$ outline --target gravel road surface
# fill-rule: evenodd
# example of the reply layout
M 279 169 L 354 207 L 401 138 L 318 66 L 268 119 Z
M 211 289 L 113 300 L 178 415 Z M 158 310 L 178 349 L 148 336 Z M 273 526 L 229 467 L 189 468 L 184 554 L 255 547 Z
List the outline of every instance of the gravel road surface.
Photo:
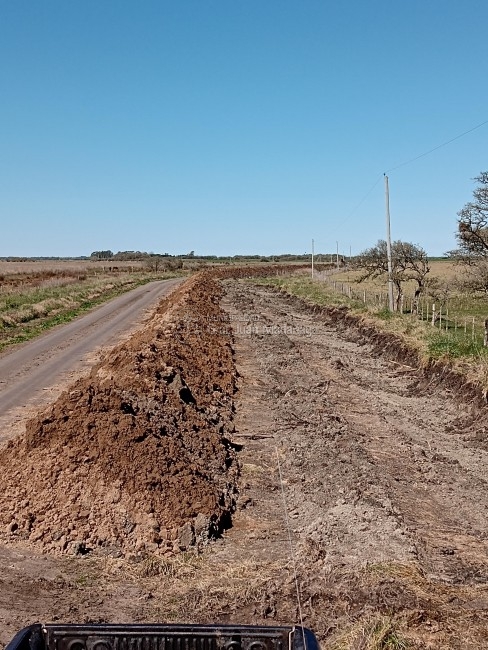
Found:
M 8 350 L 0 356 L 0 442 L 17 434 L 19 425 L 33 408 L 51 402 L 64 387 L 95 362 L 102 349 L 114 345 L 141 323 L 148 311 L 157 305 L 159 301 L 181 283 L 182 279 L 171 279 L 147 284 L 124 294 L 66 325 L 57 327 L 44 335 L 20 346 Z

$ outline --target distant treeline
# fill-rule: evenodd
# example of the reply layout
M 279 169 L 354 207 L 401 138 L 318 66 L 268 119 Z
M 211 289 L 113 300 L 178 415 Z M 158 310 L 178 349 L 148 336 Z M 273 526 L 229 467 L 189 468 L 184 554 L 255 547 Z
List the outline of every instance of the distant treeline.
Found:
M 89 257 L 85 256 L 70 257 L 50 256 L 35 256 L 31 257 L 23 256 L 6 256 L 4 257 L 0 257 L 0 261 L 9 262 L 25 262 L 48 261 L 72 261 L 76 260 L 83 261 L 89 260 Z
M 134 261 L 147 260 L 153 257 L 167 257 L 181 259 L 187 259 L 218 262 L 226 262 L 230 261 L 241 262 L 251 261 L 262 262 L 306 262 L 310 260 L 310 254 L 285 254 L 265 256 L 257 255 L 240 255 L 228 256 L 206 255 L 197 255 L 194 251 L 184 254 L 171 255 L 167 253 L 159 253 L 135 251 L 121 251 L 114 253 L 109 250 L 104 251 L 95 251 L 91 253 L 90 259 L 101 260 L 128 261 Z M 335 255 L 329 254 L 316 254 L 315 257 L 318 261 L 323 260 L 327 260 L 332 257 L 335 259 Z
M 89 256 L 66 257 L 48 256 L 37 256 L 33 257 L 21 256 L 14 256 L 0 257 L 0 261 L 13 262 L 54 261 L 71 261 L 75 260 L 84 261 L 149 261 L 159 258 L 206 261 L 217 263 L 227 263 L 232 262 L 236 263 L 255 262 L 285 263 L 294 262 L 309 263 L 311 258 L 310 253 L 298 254 L 284 254 L 264 256 L 260 255 L 236 255 L 232 256 L 198 255 L 193 251 L 183 254 L 172 255 L 166 252 L 161 253 L 138 251 L 120 251 L 115 253 L 110 250 L 92 251 Z M 316 263 L 336 263 L 336 253 L 318 253 L 314 256 Z M 430 257 L 429 261 L 445 260 L 445 257 Z M 340 255 L 338 260 L 343 264 L 348 259 Z

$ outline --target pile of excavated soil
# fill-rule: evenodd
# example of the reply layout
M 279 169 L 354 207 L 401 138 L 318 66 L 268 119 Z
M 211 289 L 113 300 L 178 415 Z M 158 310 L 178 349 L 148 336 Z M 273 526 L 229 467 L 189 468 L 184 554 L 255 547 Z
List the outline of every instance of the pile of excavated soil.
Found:
M 84 378 L 73 384 L 53 405 L 27 424 L 25 437 L 9 443 L 0 453 L 0 538 L 4 541 L 27 541 L 48 552 L 84 553 L 94 549 L 116 555 L 145 551 L 167 555 L 202 543 L 228 526 L 235 503 L 238 470 L 234 447 L 227 437 L 233 432 L 233 400 L 236 378 L 229 326 L 219 304 L 219 287 L 207 272 L 192 278 L 162 303 L 144 329 L 116 348 Z

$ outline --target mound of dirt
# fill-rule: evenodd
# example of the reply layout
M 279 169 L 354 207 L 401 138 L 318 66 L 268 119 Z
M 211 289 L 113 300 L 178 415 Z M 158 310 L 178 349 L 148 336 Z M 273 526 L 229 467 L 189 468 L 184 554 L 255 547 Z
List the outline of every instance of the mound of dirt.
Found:
M 6 541 L 27 541 L 48 552 L 84 553 L 92 549 L 118 555 L 147 550 L 167 555 L 205 542 L 228 526 L 235 504 L 238 469 L 234 447 L 227 437 L 233 432 L 233 400 L 236 378 L 229 326 L 219 304 L 220 287 L 207 272 L 193 277 L 162 303 L 146 327 L 125 343 L 116 347 L 89 375 L 68 388 L 52 406 L 28 423 L 25 438 L 11 442 L 0 454 L 0 537 Z

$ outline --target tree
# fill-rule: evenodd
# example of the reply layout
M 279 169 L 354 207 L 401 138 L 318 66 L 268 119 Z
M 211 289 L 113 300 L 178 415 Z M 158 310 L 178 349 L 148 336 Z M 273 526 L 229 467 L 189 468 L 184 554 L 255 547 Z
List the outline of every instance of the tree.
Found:
M 154 272 L 158 272 L 163 266 L 166 260 L 160 255 L 156 255 L 152 254 L 145 262 L 147 268 Z
M 183 267 L 183 263 L 181 259 L 176 259 L 170 256 L 166 255 L 153 254 L 146 260 L 145 264 L 148 269 L 154 272 L 163 271 L 172 271 L 180 269 Z
M 484 171 L 474 179 L 479 185 L 473 192 L 473 201 L 466 204 L 458 213 L 458 230 L 456 236 L 459 246 L 458 250 L 451 253 L 467 264 L 474 263 L 480 259 L 488 259 L 488 172 Z
M 395 291 L 395 310 L 400 310 L 403 293 L 403 283 L 413 280 L 417 285 L 414 296 L 413 311 L 418 313 L 418 300 L 425 287 L 426 277 L 430 270 L 426 252 L 419 246 L 408 242 L 396 241 L 391 245 L 392 267 L 392 280 Z M 376 246 L 361 252 L 354 265 L 363 271 L 357 281 L 361 282 L 367 279 L 373 279 L 388 275 L 388 267 L 387 244 L 385 240 L 379 240 Z
M 458 221 L 456 236 L 459 248 L 446 254 L 464 266 L 463 276 L 459 282 L 461 288 L 474 293 L 481 292 L 488 294 L 488 172 L 484 171 L 474 179 L 479 185 L 473 192 L 473 201 L 466 203 L 462 209 L 457 213 Z
M 479 258 L 475 260 L 466 258 L 461 260 L 465 267 L 463 274 L 459 282 L 459 289 L 474 293 L 481 293 L 488 294 L 488 257 L 486 258 Z
M 99 260 L 106 259 L 111 259 L 113 256 L 113 252 L 110 250 L 106 250 L 102 251 L 95 251 L 91 253 L 90 258 Z

